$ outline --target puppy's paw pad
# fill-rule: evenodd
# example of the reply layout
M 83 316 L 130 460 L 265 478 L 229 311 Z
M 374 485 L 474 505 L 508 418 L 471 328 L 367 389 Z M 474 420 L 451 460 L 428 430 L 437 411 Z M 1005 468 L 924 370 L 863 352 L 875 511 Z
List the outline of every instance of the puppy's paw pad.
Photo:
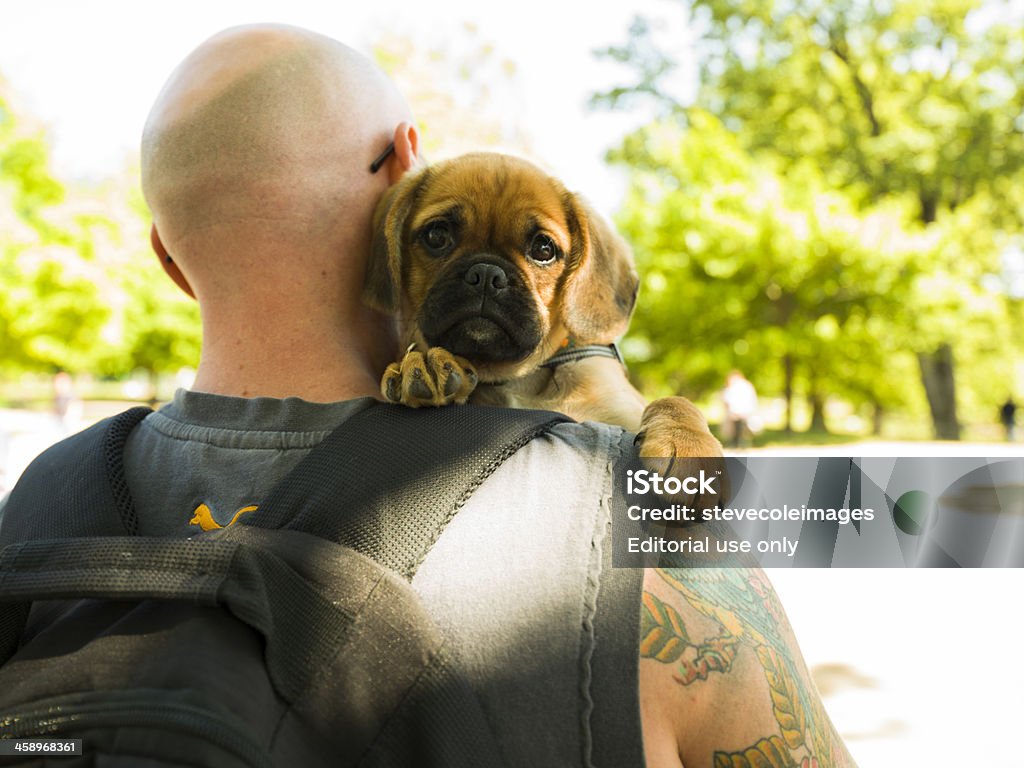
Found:
M 435 406 L 464 403 L 475 388 L 477 381 L 475 370 L 466 360 L 452 355 L 443 348 L 435 347 L 423 353 L 410 349 L 400 362 L 389 365 L 381 381 L 381 391 L 388 401 L 412 407 Z
M 446 363 L 443 371 L 446 377 L 443 390 L 444 396 L 450 398 L 456 396 L 463 384 L 463 376 L 455 367 L 453 363 Z
M 443 348 L 439 347 L 432 347 L 426 354 L 427 366 L 437 385 L 438 399 L 437 406 L 451 403 L 460 404 L 465 402 L 476 386 L 477 378 L 473 366 L 463 358 L 453 355 Z
M 387 368 L 381 380 L 381 392 L 386 400 L 393 403 L 401 403 L 402 395 L 402 377 L 400 368 L 398 363 L 392 363 Z
M 415 366 L 411 371 L 411 380 L 409 384 L 409 394 L 411 398 L 422 401 L 433 401 L 435 397 L 435 393 L 430 385 L 425 380 L 425 375 L 423 369 Z

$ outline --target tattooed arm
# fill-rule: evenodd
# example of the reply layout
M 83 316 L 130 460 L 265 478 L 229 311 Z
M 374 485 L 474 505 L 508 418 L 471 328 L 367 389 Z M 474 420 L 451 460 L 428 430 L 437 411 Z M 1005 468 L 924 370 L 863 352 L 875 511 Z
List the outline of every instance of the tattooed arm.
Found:
M 640 695 L 647 765 L 652 768 L 853 768 L 854 763 L 825 712 L 775 592 L 761 570 L 735 568 L 649 569 L 645 574 L 641 612 Z

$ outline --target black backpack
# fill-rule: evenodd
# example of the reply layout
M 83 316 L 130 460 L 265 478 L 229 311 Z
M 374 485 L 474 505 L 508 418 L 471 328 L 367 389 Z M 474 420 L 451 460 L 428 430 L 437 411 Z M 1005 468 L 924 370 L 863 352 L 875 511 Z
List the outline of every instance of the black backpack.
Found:
M 470 407 L 417 410 L 378 404 L 350 418 L 318 446 L 239 524 L 181 539 L 142 537 L 124 475 L 123 450 L 127 435 L 149 411 L 139 407 L 100 423 L 44 452 L 26 471 L 10 495 L 0 535 L 0 673 L 0 739 L 82 739 L 81 757 L 53 756 L 54 766 L 155 766 L 488 766 L 502 763 L 481 705 L 455 666 L 442 637 L 408 584 L 426 553 L 472 492 L 512 453 L 565 418 L 553 413 Z M 30 757 L 1 757 L 0 761 L 50 764 L 38 753 Z

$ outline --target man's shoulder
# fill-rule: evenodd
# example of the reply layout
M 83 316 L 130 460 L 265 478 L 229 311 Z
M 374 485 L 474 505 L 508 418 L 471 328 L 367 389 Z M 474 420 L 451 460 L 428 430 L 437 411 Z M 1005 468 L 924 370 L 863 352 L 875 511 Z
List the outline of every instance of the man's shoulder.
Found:
M 506 505 L 511 502 L 530 500 L 527 506 L 567 508 L 593 507 L 611 495 L 622 463 L 635 455 L 634 436 L 619 427 L 595 422 L 580 423 L 568 421 L 556 423 L 509 455 L 474 495 L 473 505 Z
M 521 448 L 504 463 L 501 474 L 506 477 L 527 472 L 531 478 L 550 476 L 563 480 L 573 477 L 582 478 L 612 477 L 616 469 L 638 454 L 634 441 L 635 436 L 620 427 L 598 422 L 584 422 L 566 421 L 556 423 Z
M 600 422 L 587 421 L 583 422 L 567 421 L 556 424 L 549 430 L 548 441 L 555 450 L 567 451 L 611 453 L 616 456 L 632 454 L 637 451 L 634 441 L 636 436 L 621 427 Z

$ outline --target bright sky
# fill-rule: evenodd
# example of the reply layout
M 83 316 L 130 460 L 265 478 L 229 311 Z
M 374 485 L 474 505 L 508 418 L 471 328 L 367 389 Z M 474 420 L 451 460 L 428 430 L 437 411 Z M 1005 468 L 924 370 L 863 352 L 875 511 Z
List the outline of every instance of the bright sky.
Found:
M 242 23 L 274 21 L 295 24 L 332 36 L 366 53 L 387 32 L 408 36 L 428 49 L 464 40 L 463 25 L 470 21 L 478 26 L 477 42 L 493 42 L 498 56 L 516 64 L 518 101 L 505 106 L 525 124 L 537 154 L 550 169 L 609 213 L 617 206 L 622 181 L 601 162 L 605 151 L 642 120 L 642 116 L 588 111 L 584 105 L 590 93 L 626 79 L 621 67 L 595 58 L 593 50 L 624 41 L 630 21 L 638 12 L 676 19 L 676 30 L 682 27 L 678 4 L 669 0 L 649 0 L 585 5 L 567 0 L 516 0 L 500 3 L 442 0 L 426 3 L 403 3 L 393 0 L 330 2 L 307 0 L 206 1 L 184 0 L 167 4 L 113 0 L 40 0 L 7 4 L 0 28 L 0 72 L 18 96 L 18 104 L 51 128 L 54 167 L 61 178 L 104 176 L 134 156 L 148 109 L 169 73 L 190 50 L 219 29 Z

